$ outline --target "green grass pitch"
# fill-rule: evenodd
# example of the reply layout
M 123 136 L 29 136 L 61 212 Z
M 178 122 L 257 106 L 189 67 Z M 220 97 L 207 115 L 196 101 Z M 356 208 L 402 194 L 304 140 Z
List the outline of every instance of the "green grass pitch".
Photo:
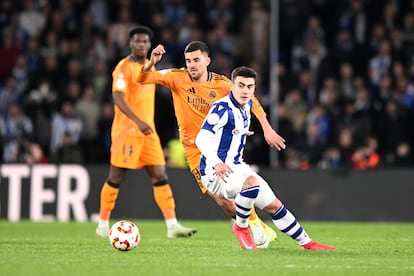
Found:
M 141 230 L 141 242 L 136 249 L 128 252 L 120 252 L 113 249 L 107 239 L 96 238 L 94 232 L 96 224 L 71 222 L 67 223 L 36 223 L 25 221 L 14 223 L 0 220 L 0 275 L 160 275 L 164 276 L 175 275 L 333 275 L 414 275 L 414 223 L 342 223 L 302 222 L 304 227 L 313 239 L 336 246 L 337 250 L 333 252 L 317 252 L 303 251 L 296 242 L 278 231 L 279 240 L 271 243 L 268 249 L 253 251 L 243 251 L 231 231 L 230 221 L 181 221 L 185 225 L 198 228 L 198 232 L 193 238 L 167 239 L 164 221 L 132 219 Z

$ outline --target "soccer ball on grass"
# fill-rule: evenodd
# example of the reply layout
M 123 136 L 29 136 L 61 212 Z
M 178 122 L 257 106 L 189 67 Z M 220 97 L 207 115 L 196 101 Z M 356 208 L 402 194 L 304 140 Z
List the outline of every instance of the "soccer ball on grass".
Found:
M 120 251 L 128 251 L 134 249 L 139 244 L 140 240 L 140 232 L 138 227 L 133 222 L 125 220 L 121 220 L 113 224 L 109 232 L 109 241 L 112 246 L 116 249 Z

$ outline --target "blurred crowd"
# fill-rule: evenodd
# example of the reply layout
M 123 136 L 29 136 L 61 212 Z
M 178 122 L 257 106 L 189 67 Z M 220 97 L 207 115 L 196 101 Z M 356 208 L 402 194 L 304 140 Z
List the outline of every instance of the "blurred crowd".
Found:
M 168 52 L 157 69 L 184 66 L 183 48 L 191 40 L 203 40 L 210 46 L 212 61 L 209 70 L 229 76 L 234 66 L 245 65 L 255 68 L 259 75 L 256 94 L 270 116 L 271 112 L 269 89 L 272 80 L 278 80 L 278 104 L 274 106 L 278 124 L 275 128 L 287 141 L 287 150 L 278 153 L 279 167 L 305 170 L 310 168 L 333 169 L 342 168 L 362 170 L 384 167 L 414 166 L 414 129 L 411 125 L 414 121 L 414 0 L 279 0 L 278 48 L 278 64 L 271 67 L 270 56 L 270 1 L 264 0 L 39 0 L 0 0 L 0 145 L 1 163 L 107 163 L 109 159 L 110 131 L 113 114 L 111 91 L 111 73 L 118 61 L 129 54 L 127 31 L 131 25 L 143 24 L 152 28 L 155 34 L 153 46 L 162 43 Z M 185 166 L 176 151 L 180 150 L 170 94 L 161 87 L 157 87 L 156 123 L 170 166 Z M 260 166 L 269 166 L 269 151 L 258 124 L 255 120 L 252 127 L 256 134 L 248 139 L 246 158 L 248 162 Z

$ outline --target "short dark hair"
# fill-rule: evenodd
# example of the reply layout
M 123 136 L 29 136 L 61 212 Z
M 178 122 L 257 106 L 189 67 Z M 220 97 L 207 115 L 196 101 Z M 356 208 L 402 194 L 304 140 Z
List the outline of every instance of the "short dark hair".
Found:
M 189 43 L 188 43 L 186 47 L 185 48 L 184 53 L 193 52 L 199 50 L 202 52 L 207 54 L 208 56 L 209 54 L 209 50 L 208 46 L 204 42 L 198 41 L 193 41 Z
M 243 77 L 256 79 L 257 75 L 256 71 L 255 71 L 251 68 L 245 66 L 241 66 L 234 69 L 231 74 L 231 80 L 234 81 L 236 77 L 240 76 Z
M 154 34 L 152 30 L 149 27 L 141 25 L 137 25 L 139 26 L 134 26 L 129 29 L 128 34 L 130 39 L 132 39 L 135 34 L 147 34 L 151 40 Z

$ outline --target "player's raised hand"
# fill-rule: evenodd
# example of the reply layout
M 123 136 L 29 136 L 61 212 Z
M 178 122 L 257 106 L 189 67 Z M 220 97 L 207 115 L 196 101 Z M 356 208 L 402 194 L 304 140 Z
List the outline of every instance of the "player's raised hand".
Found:
M 271 147 L 275 147 L 279 151 L 286 148 L 285 139 L 279 135 L 271 128 L 264 130 L 264 136 L 266 141 Z
M 153 64 L 155 64 L 160 61 L 162 57 L 166 52 L 163 45 L 161 44 L 158 45 L 158 46 L 153 49 L 151 53 L 150 60 Z

